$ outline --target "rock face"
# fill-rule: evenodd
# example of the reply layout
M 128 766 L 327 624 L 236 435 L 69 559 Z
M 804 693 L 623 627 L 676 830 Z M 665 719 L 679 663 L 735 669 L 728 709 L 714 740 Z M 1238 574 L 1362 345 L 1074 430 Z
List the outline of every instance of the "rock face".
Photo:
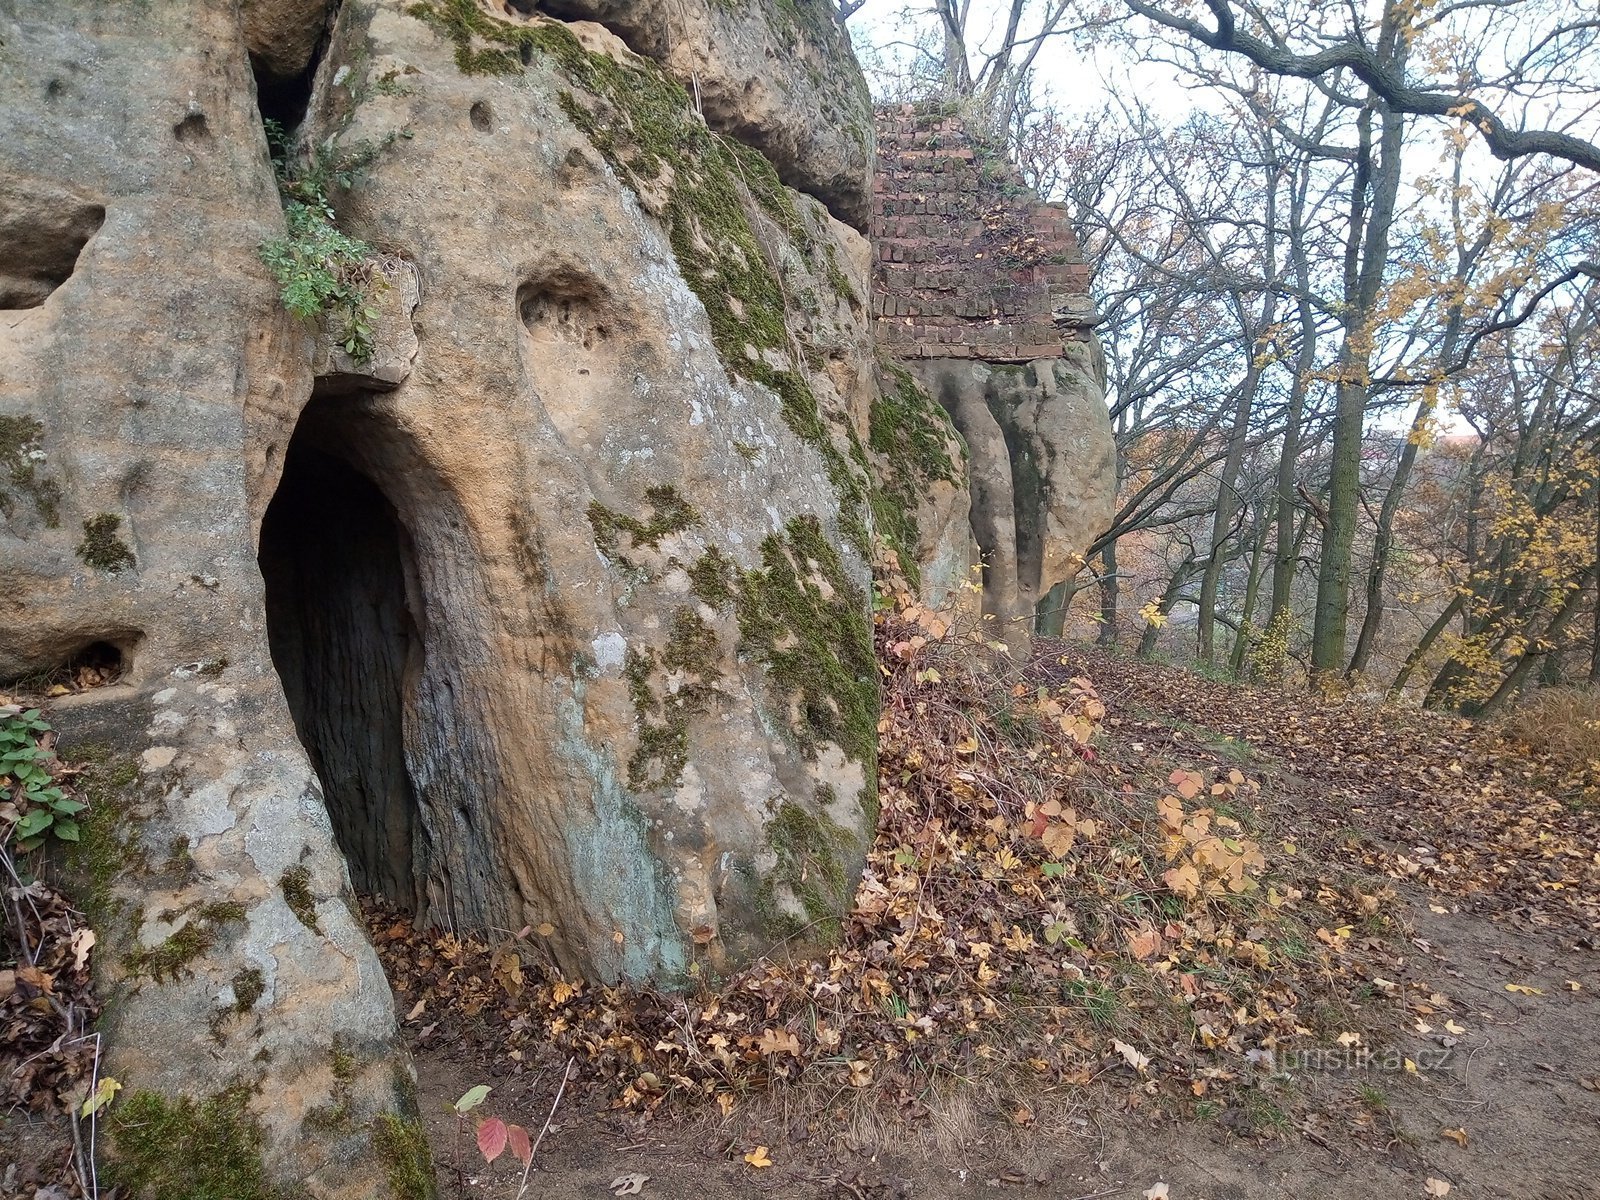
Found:
M 874 529 L 965 543 L 964 461 L 943 411 L 875 354 L 867 311 L 869 249 L 860 233 L 872 141 L 860 77 L 826 3 L 755 6 L 573 6 L 571 23 L 465 0 L 321 4 L 184 0 L 123 8 L 23 0 L 0 15 L 0 606 L 0 691 L 65 677 L 90 659 L 119 681 L 57 702 L 63 747 L 89 753 L 90 844 L 67 865 L 95 910 L 99 982 L 112 1000 L 107 1066 L 125 1089 L 106 1121 L 117 1172 L 135 1189 L 164 1187 L 173 1148 L 140 1132 L 160 1126 L 215 1151 L 199 1168 L 212 1194 L 413 1195 L 421 1159 L 388 988 L 351 905 L 352 885 L 463 928 L 551 927 L 540 952 L 570 977 L 674 981 L 697 959 L 717 967 L 818 938 L 847 906 L 875 817 L 876 678 L 871 649 L 868 558 Z M 259 249 L 287 232 L 257 97 L 287 115 L 309 105 L 280 182 L 371 250 L 332 282 L 358 296 L 344 316 L 292 319 Z
M 946 408 L 965 441 L 970 458 L 971 527 L 982 563 L 985 613 L 993 617 L 1014 653 L 1024 652 L 1043 597 L 1079 572 L 1082 553 L 1111 520 L 1115 495 L 1114 446 L 1104 399 L 1104 358 L 1092 328 L 1098 319 L 1088 295 L 1088 274 L 1062 208 L 1039 204 L 1001 154 L 969 135 L 961 118 L 948 110 L 902 105 L 880 111 L 872 228 L 876 255 L 873 306 L 878 343 Z

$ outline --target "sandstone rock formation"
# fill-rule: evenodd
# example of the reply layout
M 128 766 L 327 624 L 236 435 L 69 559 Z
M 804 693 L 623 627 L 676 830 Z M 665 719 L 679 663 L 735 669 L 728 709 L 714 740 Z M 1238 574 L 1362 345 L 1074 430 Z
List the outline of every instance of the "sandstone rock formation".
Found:
M 892 454 L 865 305 L 868 255 L 860 224 L 871 158 L 863 86 L 825 0 L 767 8 L 679 3 L 665 29 L 596 7 L 619 31 L 458 0 L 320 6 L 288 1 L 178 0 L 117 10 L 77 0 L 0 11 L 0 296 L 0 685 L 53 678 L 90 655 L 121 678 L 55 705 L 64 746 L 90 755 L 91 844 L 73 863 L 97 922 L 100 983 L 114 1001 L 106 1064 L 126 1090 L 108 1118 L 111 1150 L 130 1184 L 157 1188 L 172 1147 L 140 1133 L 156 1127 L 206 1146 L 214 1194 L 253 1196 L 280 1182 L 312 1196 L 410 1194 L 421 1162 L 388 989 L 350 903 L 353 884 L 457 927 L 552 928 L 540 951 L 569 976 L 672 982 L 696 959 L 729 963 L 818 938 L 847 905 L 873 823 L 876 700 L 866 562 L 876 515 L 893 511 L 867 466 Z M 359 337 L 336 317 L 300 322 L 285 313 L 259 247 L 286 234 L 262 116 L 300 127 L 282 174 L 289 196 L 330 200 L 341 235 L 365 240 Z M 840 115 L 834 134 L 809 138 L 820 112 Z
M 1003 155 L 969 134 L 960 115 L 946 108 L 899 105 L 879 112 L 872 232 L 877 252 L 873 302 L 878 343 L 940 401 L 965 439 L 970 459 L 971 527 L 983 565 L 983 606 L 1015 653 L 1023 653 L 1044 596 L 1079 572 L 1082 552 L 1111 519 L 1115 485 L 1114 450 L 1104 399 L 1104 359 L 1092 329 L 1098 319 L 1088 295 L 1088 274 L 1062 208 L 1038 203 Z
M 110 684 L 56 699 L 51 715 L 92 803 L 84 843 L 59 865 L 95 921 L 97 983 L 110 999 L 105 1064 L 125 1090 L 106 1118 L 113 1169 L 135 1194 L 420 1196 L 428 1169 L 389 991 L 352 899 L 360 890 L 457 929 L 541 930 L 529 952 L 570 977 L 674 983 L 696 962 L 717 967 L 820 941 L 848 905 L 874 823 L 877 689 L 871 642 L 869 557 L 881 539 L 930 593 L 949 592 L 971 561 L 972 528 L 1021 600 L 1055 577 L 1085 515 L 1063 491 L 1095 455 L 1092 341 L 1017 360 L 920 354 L 908 371 L 874 339 L 866 217 L 872 136 L 863 84 L 829 0 L 746 5 L 569 0 L 551 17 L 518 0 L 172 0 L 107 9 L 89 0 L 13 0 L 0 15 L 0 514 L 0 692 L 26 691 L 83 673 Z M 965 446 L 937 394 L 986 464 L 983 487 L 969 492 Z

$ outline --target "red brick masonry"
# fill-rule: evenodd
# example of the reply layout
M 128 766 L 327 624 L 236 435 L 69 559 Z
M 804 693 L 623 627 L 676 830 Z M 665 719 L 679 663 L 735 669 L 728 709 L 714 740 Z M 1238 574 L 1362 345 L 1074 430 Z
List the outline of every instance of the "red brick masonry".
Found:
M 1021 362 L 1061 355 L 1063 338 L 1087 338 L 1098 319 L 1088 294 L 1089 276 L 1063 206 L 1040 203 L 1005 156 L 968 135 L 963 120 L 940 109 L 899 104 L 877 111 L 878 151 L 869 231 L 876 251 L 873 290 L 876 342 L 899 358 L 968 357 L 995 362 Z

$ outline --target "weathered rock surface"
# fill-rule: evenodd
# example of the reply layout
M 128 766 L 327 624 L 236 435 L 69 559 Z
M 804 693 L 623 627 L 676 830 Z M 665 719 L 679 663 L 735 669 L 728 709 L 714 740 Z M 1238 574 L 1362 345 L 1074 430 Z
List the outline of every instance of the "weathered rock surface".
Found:
M 294 171 L 328 180 L 341 229 L 373 246 L 369 355 L 350 351 L 337 327 L 288 318 L 257 248 L 286 230 L 251 80 L 291 74 L 311 60 L 294 5 L 175 0 L 108 15 L 89 3 L 7 5 L 0 16 L 0 240 L 7 248 L 0 320 L 0 682 L 45 678 L 88 655 L 120 663 L 120 681 L 57 704 L 64 746 L 94 747 L 92 849 L 76 865 L 96 906 L 98 971 L 113 1004 L 107 1051 L 131 1118 L 108 1117 L 111 1150 L 135 1183 L 172 1168 L 139 1131 L 171 1119 L 247 1172 L 215 1193 L 251 1195 L 271 1181 L 317 1197 L 400 1191 L 413 1142 L 390 993 L 351 906 L 352 883 L 458 927 L 551 927 L 544 950 L 569 976 L 673 982 L 696 959 L 734 965 L 779 943 L 801 948 L 847 908 L 874 818 L 876 700 L 867 561 L 873 526 L 917 508 L 931 545 L 964 527 L 961 446 L 926 396 L 908 443 L 884 401 L 866 307 L 869 249 L 841 217 L 859 219 L 870 133 L 815 138 L 820 110 L 865 100 L 834 23 L 793 32 L 712 3 L 640 59 L 606 28 L 460 4 L 346 4 L 326 35 Z M 673 73 L 698 81 L 709 127 Z M 896 473 L 893 504 L 868 467 Z
M 973 533 L 985 566 L 984 610 L 996 618 L 1003 639 L 1017 654 L 1025 650 L 1039 605 L 1052 588 L 1076 575 L 1083 565 L 1082 552 L 1109 523 L 1113 514 L 1114 445 L 1105 415 L 1103 376 L 1097 343 L 1067 342 L 1063 356 L 1021 364 L 990 363 L 972 359 L 910 359 L 906 366 L 946 407 L 968 445 Z
M 105 1069 L 124 1083 L 124 1100 L 107 1118 L 109 1148 L 134 1168 L 166 1160 L 174 1147 L 140 1141 L 140 1121 L 120 1122 L 117 1112 L 172 1116 L 172 1127 L 215 1138 L 219 1157 L 243 1147 L 256 1172 L 299 1181 L 315 1196 L 372 1194 L 382 1168 L 354 1169 L 371 1155 L 368 1130 L 405 1118 L 407 1066 L 394 1044 L 392 1002 L 378 962 L 349 906 L 344 864 L 268 654 L 245 467 L 258 413 L 289 423 L 311 390 L 311 336 L 284 315 L 255 247 L 283 226 L 232 0 L 174 0 L 107 11 L 98 3 L 8 4 L 0 13 L 0 168 L 8 227 L 25 220 L 52 290 L 24 309 L 0 312 L 0 427 L 23 431 L 28 474 L 0 525 L 0 680 L 49 671 L 94 646 L 123 656 L 123 683 L 61 703 L 53 717 L 71 753 L 93 753 L 91 837 L 82 861 L 98 926 L 97 973 L 110 996 Z M 340 1121 L 317 1124 L 312 1114 L 343 1104 Z M 258 1127 L 262 1152 L 247 1152 Z
M 622 37 L 633 50 L 655 61 L 692 94 L 711 128 L 738 138 L 761 151 L 787 185 L 822 199 L 839 219 L 865 231 L 873 156 L 873 117 L 869 95 L 833 0 L 777 0 L 771 3 L 728 3 L 716 0 L 555 0 L 544 8 L 560 15 L 597 21 Z
M 305 71 L 326 31 L 332 0 L 238 0 L 246 47 L 256 68 L 268 79 L 275 81 L 287 80 Z

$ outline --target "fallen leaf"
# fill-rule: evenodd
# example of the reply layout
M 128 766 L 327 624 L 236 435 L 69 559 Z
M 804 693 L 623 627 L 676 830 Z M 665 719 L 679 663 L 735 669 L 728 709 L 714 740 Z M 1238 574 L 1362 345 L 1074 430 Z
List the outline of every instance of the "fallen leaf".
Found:
M 1124 1059 L 1130 1067 L 1142 1074 L 1146 1071 L 1151 1061 L 1149 1057 L 1141 1053 L 1134 1047 L 1119 1040 L 1114 1040 L 1111 1045 Z
M 636 1195 L 640 1193 L 650 1177 L 642 1174 L 632 1173 L 614 1178 L 607 1186 L 614 1196 Z
M 1143 1192 L 1143 1200 L 1168 1200 L 1169 1194 L 1169 1185 L 1164 1182 L 1158 1182 Z
M 476 1085 L 463 1094 L 453 1105 L 454 1111 L 459 1114 L 463 1114 L 472 1110 L 481 1105 L 493 1089 L 486 1085 Z
M 760 1169 L 771 1167 L 773 1163 L 768 1154 L 768 1146 L 760 1145 L 745 1155 L 744 1160 L 747 1164 L 755 1168 Z
M 87 928 L 79 928 L 73 936 L 71 943 L 71 950 L 74 956 L 74 970 L 82 970 L 86 964 L 90 950 L 96 943 L 96 936 L 92 930 Z M 1575 984 L 1572 990 L 1577 990 Z
M 477 1144 L 486 1161 L 492 1164 L 499 1155 L 507 1148 L 508 1131 L 505 1122 L 499 1118 L 489 1117 L 479 1122 L 477 1129 Z
M 1446 1128 L 1441 1129 L 1441 1137 L 1455 1142 L 1464 1149 L 1468 1144 L 1468 1136 L 1464 1128 Z
M 1423 1188 L 1425 1195 L 1432 1197 L 1444 1197 L 1450 1193 L 1452 1186 L 1448 1181 L 1429 1176 L 1424 1183 Z
M 1504 986 L 1506 991 L 1518 994 L 1527 995 L 1543 995 L 1544 993 L 1542 989 L 1525 985 L 1513 983 L 1508 983 Z

